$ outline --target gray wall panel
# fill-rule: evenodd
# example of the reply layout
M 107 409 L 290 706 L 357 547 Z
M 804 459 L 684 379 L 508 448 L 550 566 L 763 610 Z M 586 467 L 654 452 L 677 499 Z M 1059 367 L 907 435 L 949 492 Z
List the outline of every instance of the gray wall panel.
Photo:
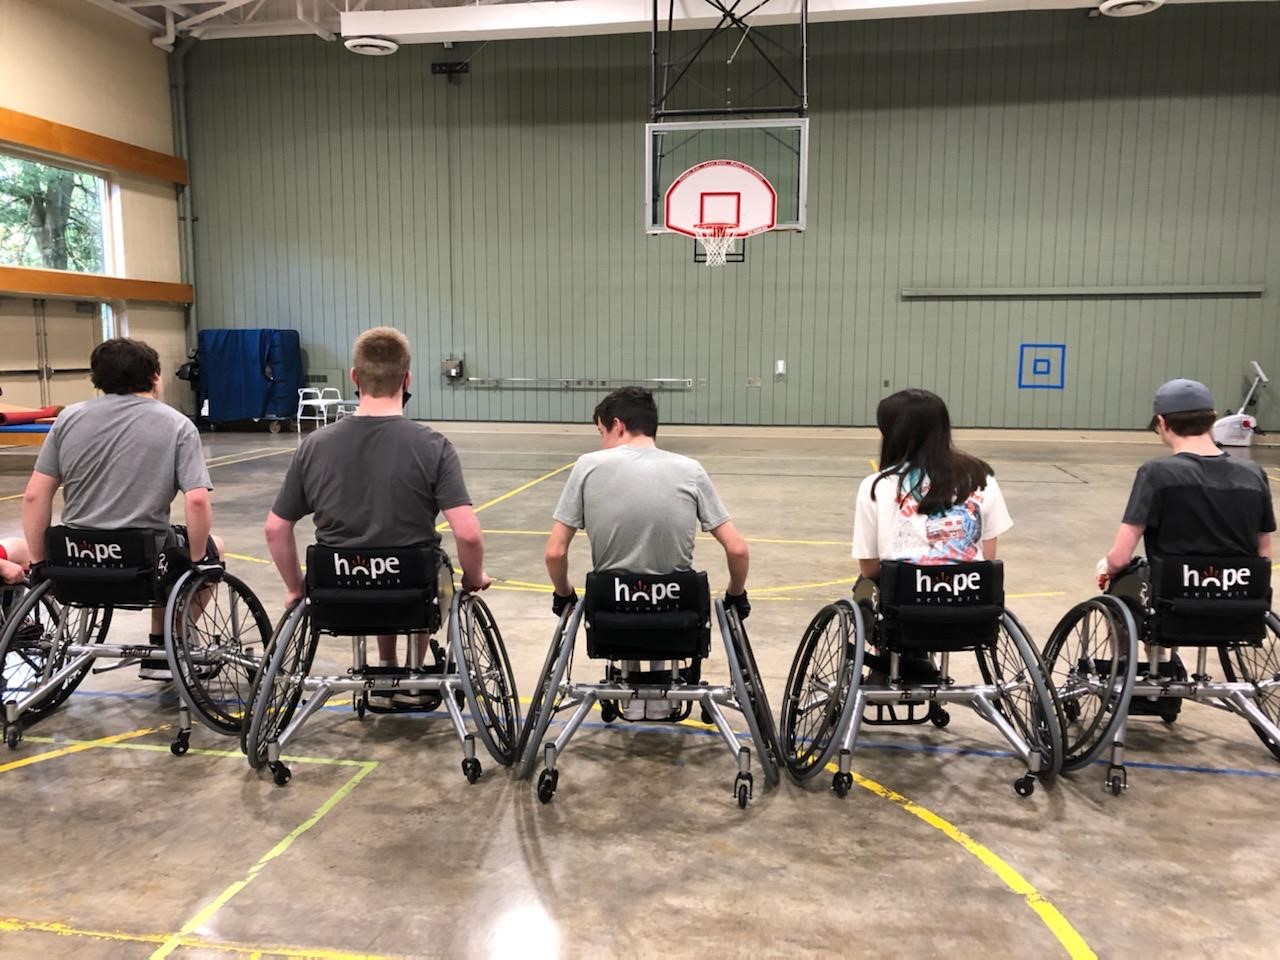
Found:
M 662 395 L 663 417 L 672 422 L 829 424 L 872 423 L 876 401 L 891 389 L 921 384 L 945 395 L 959 424 L 1022 427 L 1131 427 L 1143 422 L 1153 386 L 1173 374 L 1205 378 L 1227 407 L 1238 400 L 1248 359 L 1280 369 L 1276 290 L 1280 290 L 1280 4 L 1174 6 L 1132 21 L 1089 21 L 1074 11 L 814 25 L 811 29 L 811 148 L 808 233 L 752 238 L 746 264 L 715 271 L 692 265 L 689 240 L 643 235 L 643 127 L 648 101 L 647 36 L 496 42 L 447 54 L 475 57 L 460 84 L 429 74 L 440 47 L 409 46 L 387 59 L 364 59 L 310 38 L 198 44 L 188 61 L 199 315 L 206 326 L 296 326 L 315 368 L 345 367 L 351 339 L 367 326 L 386 322 L 408 331 L 417 349 L 414 415 L 439 419 L 585 420 L 598 393 L 447 387 L 435 371 L 442 356 L 462 350 L 472 376 L 695 378 L 696 390 Z M 902 287 L 1072 287 L 1265 283 L 1263 298 L 902 300 Z M 1065 390 L 1018 389 L 1020 343 L 1066 343 Z M 1263 418 L 1280 424 L 1280 405 L 1264 399 Z M 723 68 L 711 66 L 698 79 L 723 85 Z M 787 361 L 787 380 L 774 382 L 775 360 Z

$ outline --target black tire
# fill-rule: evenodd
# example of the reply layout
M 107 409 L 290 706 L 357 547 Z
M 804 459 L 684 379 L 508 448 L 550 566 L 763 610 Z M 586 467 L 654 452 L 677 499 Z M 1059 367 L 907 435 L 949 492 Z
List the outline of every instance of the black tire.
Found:
M 1043 651 L 1043 661 L 1062 708 L 1063 724 L 1063 770 L 1070 772 L 1089 766 L 1114 738 L 1116 730 L 1126 717 L 1136 673 L 1137 651 L 1136 627 L 1122 602 L 1110 597 L 1096 597 L 1074 606 L 1055 627 Z
M 1049 684 L 1043 662 L 1025 630 L 1012 614 L 1006 610 L 993 647 L 978 647 L 976 652 L 980 670 L 986 684 L 1022 684 L 1021 689 L 1010 691 L 994 700 L 994 706 L 1032 748 L 1040 752 L 1042 760 L 1037 775 L 1045 779 L 1053 778 L 1061 769 L 1063 754 L 1063 717 L 1058 697 Z
M 1266 635 L 1260 645 L 1233 645 L 1220 647 L 1219 651 L 1225 676 L 1229 682 L 1257 683 L 1280 678 L 1280 620 L 1271 612 L 1266 617 Z M 1280 725 L 1280 690 L 1273 684 L 1265 694 L 1260 689 L 1256 702 L 1259 709 L 1276 725 Z M 1258 725 L 1250 724 L 1255 733 L 1275 758 L 1280 759 L 1280 744 Z
M 515 680 L 500 632 L 489 608 L 477 595 L 465 595 L 458 604 L 459 628 L 463 660 L 461 672 L 464 690 L 477 726 L 477 732 L 496 762 L 505 766 L 511 765 L 518 756 L 519 735 L 522 727 L 520 706 Z
M 555 795 L 558 779 L 558 771 L 552 771 L 544 769 L 538 779 L 536 791 L 539 801 L 543 804 L 548 804 Z
M 724 620 L 733 657 L 730 661 L 731 675 L 767 783 L 771 787 L 779 782 L 783 753 L 774 718 L 746 631 L 735 609 L 723 608 Z
M 47 581 L 27 590 L 13 600 L 0 625 L 0 662 L 3 666 L 0 684 L 0 703 L 23 698 L 46 678 L 58 672 L 67 662 L 66 645 L 82 632 L 86 642 L 96 644 L 104 641 L 112 619 L 112 607 L 91 608 L 68 606 L 62 623 L 63 612 L 52 596 L 52 584 Z M 72 694 L 92 668 L 91 661 L 67 678 L 42 701 L 22 711 L 23 722 L 27 727 L 55 712 Z
M 296 604 L 285 611 L 272 634 L 263 658 L 264 668 L 259 671 L 250 698 L 250 722 L 244 726 L 242 748 L 254 770 L 267 763 L 267 745 L 278 738 L 288 725 L 302 697 L 304 682 L 310 670 L 318 642 L 318 632 L 312 629 L 308 609 L 302 608 L 295 620 Z
M 781 714 L 781 749 L 787 768 L 796 779 L 804 780 L 815 776 L 829 759 L 835 748 L 834 738 L 838 719 L 842 716 L 852 674 L 848 649 L 852 640 L 848 610 L 843 604 L 834 603 L 821 608 L 806 629 L 789 672 Z
M 256 676 L 261 672 L 263 655 L 273 633 L 270 622 L 258 598 L 241 580 L 223 571 L 198 571 L 184 583 L 171 605 L 174 615 L 166 625 L 169 636 L 170 668 L 183 700 L 204 724 L 224 735 L 240 736 L 249 720 L 248 708 Z M 176 624 L 186 625 L 180 631 Z
M 531 776 L 537 760 L 537 752 L 556 707 L 556 690 L 561 678 L 560 664 L 565 643 L 573 643 L 576 638 L 566 636 L 566 632 L 575 612 L 573 608 L 567 608 L 561 615 L 541 671 L 517 742 L 516 753 L 517 763 L 516 776 L 521 779 Z

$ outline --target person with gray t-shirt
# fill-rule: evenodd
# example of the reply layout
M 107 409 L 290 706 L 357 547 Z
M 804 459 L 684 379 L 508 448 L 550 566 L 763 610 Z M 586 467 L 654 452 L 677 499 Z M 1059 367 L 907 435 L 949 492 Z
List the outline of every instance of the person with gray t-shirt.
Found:
M 655 441 L 658 424 L 657 408 L 651 391 L 629 386 L 609 394 L 596 409 L 593 417 L 604 448 L 578 458 L 553 514 L 554 524 L 546 549 L 546 563 L 554 589 L 553 610 L 557 616 L 578 599 L 568 578 L 568 548 L 578 529 L 585 529 L 591 546 L 593 571 L 622 570 L 633 573 L 658 574 L 692 569 L 695 537 L 698 526 L 712 534 L 725 551 L 730 579 L 724 601 L 746 619 L 750 610 L 745 587 L 749 564 L 749 550 L 743 537 L 738 533 L 703 466 L 695 460 L 657 448 Z
M 154 531 L 158 547 L 187 547 L 193 562 L 219 557 L 225 548 L 212 534 L 211 484 L 198 431 L 188 418 L 161 401 L 160 363 L 156 351 L 141 341 L 115 337 L 95 347 L 90 359 L 92 384 L 105 395 L 67 407 L 57 419 L 42 446 L 24 496 L 23 525 L 33 568 L 44 561 L 44 535 L 51 522 L 53 498 L 60 485 L 65 499 L 60 522 L 72 528 L 114 530 L 129 528 Z M 171 679 L 165 659 L 159 657 L 142 660 L 140 676 L 146 679 Z M 186 526 L 170 524 L 170 506 L 177 493 L 183 492 Z M 151 645 L 163 646 L 163 609 L 152 610 Z

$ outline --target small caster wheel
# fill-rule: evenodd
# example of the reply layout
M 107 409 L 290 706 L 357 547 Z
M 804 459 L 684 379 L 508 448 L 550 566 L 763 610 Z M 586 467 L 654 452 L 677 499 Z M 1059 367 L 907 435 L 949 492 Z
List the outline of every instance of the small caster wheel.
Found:
M 746 809 L 750 795 L 747 784 L 740 784 L 737 789 L 737 802 L 740 809 Z
M 280 420 L 273 420 L 269 422 L 268 430 L 272 434 L 279 434 L 283 428 Z
M 367 699 L 363 694 L 355 698 L 354 708 L 358 719 L 363 720 L 366 714 L 367 708 Z
M 753 796 L 753 775 L 749 772 L 740 771 L 735 778 L 733 792 L 740 808 L 745 808 L 748 802 Z
M 540 802 L 545 805 L 553 799 L 558 783 L 558 770 L 548 770 L 544 769 L 539 776 L 537 787 L 537 795 Z
M 1114 796 L 1120 796 L 1122 792 L 1127 789 L 1127 770 L 1122 766 L 1113 764 L 1108 769 L 1107 775 L 1104 781 L 1104 789 L 1109 791 Z
M 935 727 L 941 729 L 945 728 L 949 725 L 951 718 L 949 712 L 945 709 L 934 704 L 929 711 L 929 719 Z
M 1161 720 L 1167 725 L 1171 725 L 1176 722 L 1180 714 L 1180 710 L 1176 708 L 1172 709 L 1167 709 L 1161 711 L 1160 716 Z
M 467 708 L 465 692 L 461 689 L 454 690 L 455 701 L 459 709 L 465 710 Z
M 189 734 L 182 733 L 171 743 L 170 747 L 171 753 L 175 756 L 183 756 L 189 751 Z
M 1021 797 L 1029 797 L 1035 792 L 1035 780 L 1031 775 L 1026 775 L 1014 781 L 1013 785 L 1016 793 Z
M 4 738 L 7 745 L 10 750 L 16 750 L 23 737 L 21 725 L 17 723 L 7 724 L 4 729 Z
M 709 726 L 714 725 L 714 719 L 708 711 L 704 707 L 701 711 L 700 718 L 702 723 Z
M 1063 713 L 1068 722 L 1074 723 L 1080 718 L 1080 709 L 1079 704 L 1073 700 L 1063 704 Z
M 482 770 L 481 765 L 479 760 L 475 758 L 469 758 L 462 761 L 462 770 L 469 784 L 474 784 L 479 780 Z
M 832 790 L 838 797 L 843 798 L 847 796 L 852 786 L 852 775 L 849 773 L 837 773 L 833 775 L 832 786 Z
M 615 704 L 611 701 L 601 701 L 601 721 L 607 724 L 612 723 L 618 718 L 619 713 Z
M 269 768 L 275 784 L 282 787 L 290 781 L 291 777 L 291 773 L 288 767 L 282 762 L 269 763 Z

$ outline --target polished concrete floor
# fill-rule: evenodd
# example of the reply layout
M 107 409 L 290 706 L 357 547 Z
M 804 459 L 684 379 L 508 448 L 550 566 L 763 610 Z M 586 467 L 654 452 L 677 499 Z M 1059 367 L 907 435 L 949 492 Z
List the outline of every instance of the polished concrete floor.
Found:
M 93 676 L 58 714 L 32 729 L 17 753 L 0 755 L 0 850 L 8 880 L 0 889 L 0 957 L 284 956 L 527 957 L 869 955 L 978 957 L 1173 955 L 1275 957 L 1280 928 L 1274 903 L 1280 768 L 1242 720 L 1191 704 L 1173 726 L 1141 719 L 1130 726 L 1130 791 L 1117 799 L 1102 791 L 1102 767 L 1060 780 L 1021 800 L 1010 787 L 1019 770 L 993 728 L 959 710 L 950 728 L 872 729 L 854 758 L 860 783 L 846 799 L 785 781 L 740 811 L 729 796 L 734 766 L 722 744 L 698 727 L 586 726 L 563 759 L 559 793 L 548 807 L 491 761 L 474 787 L 460 776 L 456 739 L 442 718 L 357 718 L 340 702 L 313 720 L 294 746 L 293 782 L 281 789 L 249 769 L 233 743 L 197 727 L 190 755 L 169 755 L 175 695 L 126 671 Z M 752 549 L 750 634 L 775 707 L 801 630 L 817 607 L 847 590 L 853 492 L 878 451 L 872 431 L 664 429 L 663 445 L 702 458 Z M 1040 644 L 1067 607 L 1092 593 L 1093 566 L 1112 538 L 1135 466 L 1161 450 L 1143 434 L 967 433 L 961 442 L 995 464 L 1017 526 L 1001 543 L 1011 602 Z M 487 531 L 488 571 L 500 581 L 489 594 L 524 695 L 532 688 L 553 628 L 541 550 L 563 474 L 530 484 L 596 446 L 591 428 L 450 425 L 476 503 Z M 231 568 L 256 589 L 274 618 L 283 597 L 259 531 L 295 440 L 262 432 L 206 436 L 215 484 L 215 528 L 227 539 Z M 32 454 L 0 452 L 0 536 L 17 531 L 20 492 Z M 712 540 L 697 549 L 721 590 L 724 564 Z M 340 668 L 348 647 L 328 640 L 319 658 Z M 144 630 L 137 616 L 119 621 L 112 638 Z M 579 583 L 588 551 L 577 542 L 571 559 Z M 723 678 L 723 652 L 714 647 L 709 676 Z M 1280 464 L 1280 451 L 1258 449 L 1257 460 Z

